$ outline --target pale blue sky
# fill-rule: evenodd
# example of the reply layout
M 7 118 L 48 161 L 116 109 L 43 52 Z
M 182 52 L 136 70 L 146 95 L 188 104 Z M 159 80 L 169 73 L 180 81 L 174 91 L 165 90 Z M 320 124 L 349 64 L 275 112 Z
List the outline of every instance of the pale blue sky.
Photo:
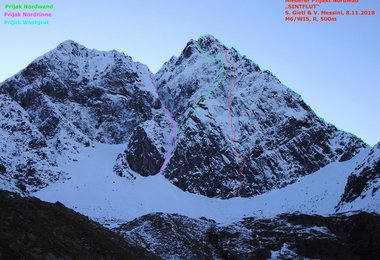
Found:
M 272 71 L 284 84 L 300 94 L 316 113 L 339 128 L 353 133 L 372 145 L 380 141 L 379 101 L 380 97 L 380 1 L 360 0 L 360 4 L 332 4 L 338 8 L 351 7 L 355 9 L 374 9 L 379 13 L 373 17 L 343 17 L 333 23 L 284 23 L 284 0 L 161 0 L 129 0 L 85 1 L 63 0 L 35 1 L 18 1 L 22 3 L 54 3 L 56 6 L 49 26 L 41 27 L 31 26 L 15 27 L 5 26 L 3 15 L 0 27 L 0 67 L 0 82 L 12 76 L 37 57 L 54 48 L 64 40 L 71 39 L 91 48 L 102 50 L 116 49 L 147 65 L 155 73 L 172 55 L 179 55 L 189 39 L 195 39 L 204 34 L 212 34 L 229 47 L 233 46 L 241 53 L 259 64 L 261 68 Z M 5 4 L 10 1 L 0 1 Z

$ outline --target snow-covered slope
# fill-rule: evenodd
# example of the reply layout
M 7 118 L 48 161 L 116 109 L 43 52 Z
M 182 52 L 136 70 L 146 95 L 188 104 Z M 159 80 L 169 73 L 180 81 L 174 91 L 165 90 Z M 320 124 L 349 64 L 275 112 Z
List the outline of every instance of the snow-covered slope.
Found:
M 161 175 L 157 175 L 145 177 L 139 176 L 133 181 L 116 176 L 113 171 L 114 162 L 119 153 L 123 151 L 124 145 L 95 144 L 95 148 L 84 148 L 77 162 L 60 160 L 59 164 L 63 170 L 70 173 L 69 180 L 59 181 L 31 195 L 52 202 L 59 201 L 69 207 L 103 223 L 124 222 L 153 212 L 176 213 L 194 218 L 204 216 L 222 223 L 230 223 L 238 220 L 245 216 L 274 216 L 281 213 L 298 211 L 305 213 L 333 214 L 343 192 L 349 174 L 369 151 L 363 151 L 350 161 L 332 163 L 313 174 L 303 177 L 299 181 L 281 189 L 273 190 L 267 193 L 251 198 L 233 198 L 226 200 L 212 198 L 185 192 L 171 184 Z M 380 213 L 380 208 L 376 211 Z
M 338 207 L 339 211 L 365 210 L 366 211 L 379 211 L 380 209 L 380 142 L 369 151 L 367 155 L 355 168 L 351 173 L 348 179 L 345 189 Z

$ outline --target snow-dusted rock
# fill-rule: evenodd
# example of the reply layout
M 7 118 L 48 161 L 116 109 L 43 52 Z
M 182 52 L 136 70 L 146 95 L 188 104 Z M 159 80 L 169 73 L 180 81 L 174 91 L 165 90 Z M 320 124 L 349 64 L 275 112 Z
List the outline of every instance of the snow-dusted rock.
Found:
M 12 191 L 15 190 L 28 193 L 44 187 L 48 184 L 55 181 L 64 175 L 57 165 L 56 158 L 56 151 L 49 146 L 46 139 L 32 122 L 29 116 L 22 107 L 5 94 L 0 94 L 0 184 L 0 188 Z
M 363 213 L 347 216 L 343 215 L 324 217 L 316 215 L 292 214 L 283 214 L 271 219 L 249 217 L 228 225 L 221 225 L 205 218 L 194 219 L 176 214 L 169 214 L 157 213 L 146 215 L 120 226 L 114 229 L 125 237 L 132 244 L 145 248 L 149 251 L 166 259 L 351 259 L 355 258 L 362 259 L 376 259 L 380 253 L 379 238 L 379 226 L 380 216 Z
M 165 114 L 160 108 L 160 104 L 156 98 L 150 72 L 146 66 L 134 61 L 130 57 L 115 51 L 103 52 L 95 50 L 90 50 L 72 41 L 66 41 L 53 50 L 38 58 L 19 73 L 0 84 L 0 93 L 2 93 L 2 117 L 0 121 L 3 133 L 1 150 L 8 152 L 2 155 L 3 167 L 0 167 L 1 172 L 8 172 L 12 171 L 23 190 L 25 185 L 34 185 L 27 175 L 31 164 L 44 164 L 51 165 L 50 161 L 54 162 L 59 156 L 75 159 L 81 147 L 91 145 L 95 142 L 114 144 L 127 143 L 135 128 L 148 120 L 165 121 Z M 13 118 L 18 117 L 17 121 L 24 122 L 22 127 L 28 127 L 33 130 L 21 132 L 9 126 L 9 119 L 5 118 L 8 110 L 13 111 L 9 117 Z M 44 156 L 35 157 L 28 146 L 22 144 L 31 142 L 45 146 Z M 39 177 L 35 188 L 40 187 L 39 182 L 46 183 L 41 179 L 57 179 L 58 174 L 51 174 L 52 169 L 48 171 L 36 170 Z M 17 153 L 12 151 L 13 146 L 17 147 Z M 7 156 L 15 158 L 6 160 Z
M 236 197 L 241 184 L 240 196 L 247 197 L 256 195 L 291 184 L 301 176 L 310 174 L 335 161 L 343 161 L 351 158 L 367 145 L 358 138 L 325 122 L 315 114 L 300 96 L 285 86 L 268 71 L 261 71 L 258 65 L 241 55 L 233 48 L 228 49 L 213 37 L 208 35 L 196 41 L 190 40 L 178 58 L 172 57 L 157 74 L 157 90 L 154 85 L 153 76 L 147 67 L 116 51 L 103 52 L 86 48 L 72 41 L 63 42 L 57 48 L 38 58 L 18 74 L 0 84 L 0 92 L 8 96 L 22 108 L 50 150 L 53 160 L 57 155 L 74 158 L 81 146 L 90 146 L 94 142 L 113 144 L 126 144 L 125 152 L 119 155 L 114 167 L 115 174 L 133 179 L 139 174 L 145 176 L 158 174 L 164 161 L 168 162 L 163 171 L 164 176 L 181 189 L 210 197 L 227 198 Z M 173 151 L 167 154 L 173 126 L 168 111 L 179 126 L 173 142 Z M 236 89 L 231 89 L 236 78 Z
M 212 36 L 204 36 L 197 41 L 191 40 L 178 58 L 171 58 L 157 74 L 159 94 L 163 97 L 165 104 L 171 111 L 178 124 L 184 126 L 177 136 L 173 155 L 165 171 L 165 175 L 175 185 L 184 190 L 212 197 L 228 198 L 236 196 L 240 181 L 246 176 L 241 191 L 241 196 L 247 197 L 263 193 L 275 188 L 283 187 L 295 181 L 298 177 L 310 174 L 334 161 L 343 161 L 351 158 L 367 145 L 351 134 L 339 130 L 332 125 L 325 122 L 315 114 L 299 95 L 283 85 L 277 78 L 267 71 L 261 71 L 258 65 L 241 55 L 233 48 L 228 49 Z M 234 139 L 230 123 L 228 104 L 229 94 L 234 82 L 234 70 L 232 66 L 236 67 L 236 88 L 232 95 L 231 109 L 233 116 L 232 122 L 236 137 L 235 142 L 240 158 L 236 154 L 233 143 Z M 225 72 L 215 90 L 207 97 L 202 99 L 217 83 L 225 65 Z M 244 160 L 248 161 L 242 168 Z
M 337 208 L 340 212 L 349 211 L 362 210 L 378 212 L 380 208 L 380 142 L 369 151 L 367 156 L 358 164 L 348 178 L 346 186 L 340 202 Z

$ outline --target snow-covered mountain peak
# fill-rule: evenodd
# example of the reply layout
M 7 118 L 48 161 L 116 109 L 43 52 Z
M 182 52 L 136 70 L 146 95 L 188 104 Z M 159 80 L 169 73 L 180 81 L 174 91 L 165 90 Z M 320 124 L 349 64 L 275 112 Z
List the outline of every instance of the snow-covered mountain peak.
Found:
M 57 46 L 57 50 L 64 50 L 68 51 L 69 50 L 78 49 L 78 48 L 83 50 L 87 50 L 87 48 L 80 44 L 72 40 L 67 40 L 61 43 Z
M 211 35 L 205 35 L 196 40 L 190 40 L 178 57 L 173 57 L 153 76 L 148 67 L 117 51 L 98 51 L 69 40 L 34 61 L 18 74 L 0 84 L 0 188 L 35 196 L 48 201 L 61 201 L 56 205 L 62 209 L 61 203 L 107 225 L 113 226 L 137 217 L 142 217 L 116 229 L 132 241 L 161 253 L 164 258 L 220 258 L 230 258 L 236 255 L 241 258 L 283 257 L 297 257 L 297 253 L 322 240 L 332 243 L 328 250 L 330 256 L 345 248 L 334 244 L 340 236 L 345 245 L 346 238 L 357 232 L 350 227 L 355 223 L 343 216 L 325 218 L 303 214 L 329 214 L 355 210 L 380 212 L 380 143 L 372 148 L 354 135 L 340 130 L 318 117 L 299 95 L 285 86 L 269 71 L 261 71 L 257 65 L 232 47 L 228 47 Z M 359 235 L 372 239 L 378 230 L 363 230 Z M 304 244 L 297 238 L 298 250 L 294 246 L 294 231 L 306 240 Z M 374 221 L 364 216 L 355 226 L 361 230 L 363 221 Z M 211 256 L 191 254 L 204 248 Z M 163 246 L 181 254 L 163 254 Z M 324 258 L 319 254 L 307 253 L 307 258 Z M 244 254 L 251 251 L 252 244 L 258 254 Z M 256 247 L 263 239 L 265 247 Z M 231 248 L 236 254 L 226 255 Z M 344 233 L 340 224 L 344 218 Z M 289 215 L 297 210 L 301 214 Z M 275 219 L 258 219 L 258 216 Z
M 92 141 L 111 144 L 127 143 L 125 152 L 119 155 L 115 171 L 119 176 L 154 175 L 158 173 L 164 160 L 168 161 L 163 174 L 181 189 L 211 197 L 229 198 L 237 195 L 236 191 L 241 186 L 241 196 L 252 196 L 277 188 L 283 187 L 295 181 L 298 177 L 312 173 L 332 162 L 339 160 L 343 161 L 351 158 L 366 146 L 361 140 L 324 122 L 307 106 L 300 96 L 286 87 L 270 73 L 261 71 L 256 64 L 238 53 L 234 48 L 228 48 L 212 36 L 208 35 L 190 41 L 178 58 L 172 57 L 154 76 L 145 65 L 135 62 L 129 57 L 115 51 L 104 52 L 88 49 L 73 41 L 65 41 L 55 49 L 37 59 L 17 75 L 0 85 L 0 93 L 7 95 L 24 109 L 29 118 L 26 123 L 32 123 L 44 138 L 48 147 L 60 153 L 66 150 L 74 151 L 78 143 L 89 145 Z M 247 159 L 243 165 L 242 158 Z
M 191 39 L 186 45 L 178 59 L 176 60 L 177 66 L 183 59 L 187 59 L 191 60 L 195 58 L 204 58 L 206 55 L 210 60 L 220 60 L 224 58 L 225 52 L 230 52 L 234 55 L 238 55 L 235 49 L 230 49 L 223 45 L 221 42 L 211 35 L 206 35 L 200 37 L 196 40 Z
M 55 73 L 61 80 L 71 83 L 79 83 L 85 85 L 89 82 L 93 83 L 109 77 L 111 74 L 116 75 L 122 84 L 137 80 L 141 76 L 141 72 L 150 73 L 148 68 L 144 65 L 133 61 L 132 58 L 114 50 L 108 51 L 100 51 L 93 49 L 89 49 L 73 41 L 69 40 L 60 44 L 54 49 L 37 59 L 29 66 L 34 65 L 44 69 L 43 71 Z M 107 84 L 102 84 L 106 86 L 107 88 Z
M 125 58 L 129 60 L 133 59 L 129 56 L 128 56 L 121 52 L 119 52 L 115 50 L 105 51 L 101 51 L 94 49 L 90 49 L 79 43 L 72 40 L 66 40 L 58 45 L 57 47 L 44 55 L 43 56 L 49 57 L 50 55 L 54 53 L 54 54 L 61 53 L 62 55 L 71 56 L 71 58 L 75 57 L 81 57 L 83 56 L 91 58 L 91 56 L 97 56 L 117 58 Z
M 229 47 L 215 37 L 211 35 L 205 35 L 200 37 L 196 40 L 190 40 L 187 44 L 182 54 L 185 54 L 187 49 L 189 46 L 196 50 L 196 53 L 203 53 L 212 59 L 220 59 L 225 61 L 226 67 L 236 66 L 239 67 L 241 66 L 247 68 L 252 72 L 256 71 L 256 72 L 260 71 L 259 66 L 253 61 L 247 58 L 246 56 L 239 53 L 238 50 L 233 47 Z M 226 61 L 226 57 L 228 57 L 229 62 Z
M 214 37 L 207 35 L 196 40 L 190 40 L 178 58 L 173 58 L 160 69 L 157 74 L 158 92 L 180 127 L 173 156 L 166 169 L 166 176 L 172 179 L 173 183 L 184 189 L 210 196 L 230 197 L 234 196 L 243 174 L 247 178 L 244 182 L 243 193 L 247 196 L 264 192 L 274 186 L 281 187 L 295 180 L 298 176 L 311 173 L 333 161 L 349 159 L 367 145 L 352 135 L 338 130 L 318 117 L 302 99 L 300 95 L 285 86 L 269 71 L 261 71 L 257 64 L 240 54 L 233 48 L 228 48 Z M 241 171 L 241 157 L 248 159 Z
M 161 119 L 165 118 L 158 102 L 148 67 L 132 60 L 132 58 L 116 51 L 100 51 L 87 48 L 73 41 L 69 40 L 62 43 L 56 48 L 43 55 L 32 62 L 19 73 L 0 84 L 0 93 L 13 102 L 6 103 L 7 107 L 14 103 L 20 106 L 21 112 L 28 116 L 21 119 L 10 113 L 11 117 L 35 128 L 35 136 L 41 136 L 39 143 L 45 143 L 47 150 L 56 151 L 54 157 L 61 156 L 74 158 L 82 146 L 89 146 L 93 142 L 97 142 L 115 144 L 128 142 L 132 131 L 137 126 L 161 114 Z M 41 176 L 35 181 L 46 185 L 44 174 L 50 174 L 52 170 L 47 167 L 42 169 L 29 163 L 23 158 L 25 162 L 12 166 L 13 162 L 9 161 L 12 156 L 6 156 L 0 157 L 0 164 L 7 168 L 6 176 L 14 176 L 20 187 L 27 186 L 22 190 L 32 190 L 37 187 L 29 187 L 25 174 L 31 166 L 38 170 Z M 16 146 L 21 147 L 19 153 L 28 152 L 29 147 L 24 147 L 25 140 L 19 138 L 14 140 L 9 136 L 4 142 L 18 142 Z M 36 147 L 34 153 L 41 153 L 42 148 Z M 55 172 L 50 175 L 55 178 L 61 173 Z M 9 122 L 5 122 L 5 127 L 12 128 Z
M 24 70 L 0 84 L 0 94 L 4 94 L 21 107 L 28 116 L 24 123 L 33 125 L 39 132 L 47 146 L 59 154 L 75 154 L 81 145 L 90 145 L 92 141 L 107 143 L 124 143 L 128 141 L 132 130 L 141 123 L 151 119 L 157 114 L 165 113 L 159 109 L 150 71 L 147 66 L 133 61 L 131 57 L 115 51 L 100 51 L 87 48 L 73 41 L 69 40 L 62 43 L 56 48 L 43 55 L 32 62 Z M 10 165 L 12 162 L 4 162 L 3 165 Z M 18 175 L 15 171 L 9 175 Z

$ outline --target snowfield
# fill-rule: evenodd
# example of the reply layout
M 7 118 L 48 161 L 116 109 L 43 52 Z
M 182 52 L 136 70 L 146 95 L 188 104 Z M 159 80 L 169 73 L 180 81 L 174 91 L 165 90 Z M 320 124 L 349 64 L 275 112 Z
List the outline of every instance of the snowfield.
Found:
M 97 143 L 94 147 L 84 148 L 80 153 L 77 161 L 69 161 L 62 159 L 58 162 L 62 170 L 69 173 L 68 179 L 56 182 L 41 190 L 32 194 L 42 200 L 52 202 L 59 201 L 68 207 L 104 224 L 110 225 L 131 220 L 146 214 L 157 212 L 176 213 L 194 218 L 204 217 L 212 219 L 223 224 L 227 224 L 237 221 L 246 216 L 272 217 L 280 213 L 295 212 L 326 215 L 335 213 L 335 207 L 338 203 L 342 194 L 349 175 L 360 161 L 367 156 L 370 149 L 365 149 L 351 160 L 344 162 L 335 162 L 310 175 L 303 177 L 297 182 L 282 188 L 251 198 L 234 198 L 226 200 L 211 198 L 182 191 L 171 183 L 160 174 L 153 176 L 143 177 L 136 173 L 136 180 L 130 180 L 118 176 L 112 171 L 118 154 L 124 151 L 126 145 L 109 145 Z M 380 197 L 378 192 L 371 200 L 366 199 L 366 203 L 359 201 L 352 202 L 354 210 L 363 209 L 361 210 L 380 212 Z M 361 206 L 355 206 L 355 203 Z

